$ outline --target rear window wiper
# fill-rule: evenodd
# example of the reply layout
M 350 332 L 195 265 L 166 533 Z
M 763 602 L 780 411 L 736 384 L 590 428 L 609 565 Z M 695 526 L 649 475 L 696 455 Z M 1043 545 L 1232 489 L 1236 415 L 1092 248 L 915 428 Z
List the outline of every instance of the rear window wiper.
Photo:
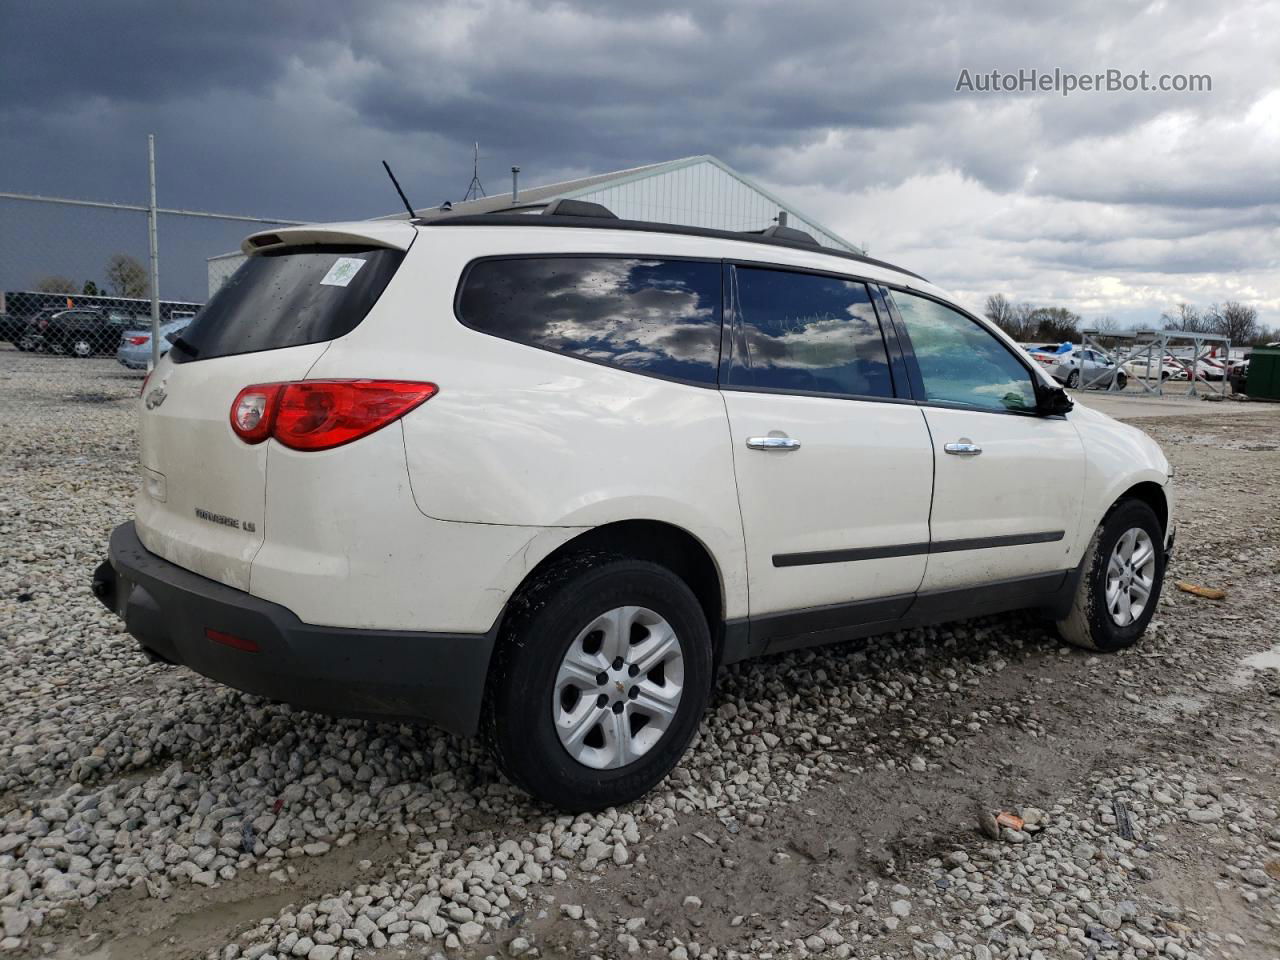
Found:
M 199 348 L 191 344 L 180 335 L 171 341 L 172 345 L 181 349 L 192 357 L 197 357 L 199 352 Z

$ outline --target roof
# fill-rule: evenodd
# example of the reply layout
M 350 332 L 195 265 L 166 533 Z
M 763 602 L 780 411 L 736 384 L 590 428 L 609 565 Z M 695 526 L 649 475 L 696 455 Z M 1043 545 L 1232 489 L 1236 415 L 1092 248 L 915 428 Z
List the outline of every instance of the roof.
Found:
M 822 246 L 814 242 L 804 242 L 781 236 L 770 236 L 757 233 L 730 231 L 660 222 L 627 220 L 610 217 L 539 215 L 533 216 L 516 213 L 493 213 L 481 215 L 447 212 L 442 216 L 433 218 L 421 225 L 435 229 L 442 227 L 501 227 L 505 226 L 578 229 L 623 230 L 704 237 L 784 247 L 850 260 L 889 270 L 928 283 L 925 278 L 900 266 L 851 251 Z

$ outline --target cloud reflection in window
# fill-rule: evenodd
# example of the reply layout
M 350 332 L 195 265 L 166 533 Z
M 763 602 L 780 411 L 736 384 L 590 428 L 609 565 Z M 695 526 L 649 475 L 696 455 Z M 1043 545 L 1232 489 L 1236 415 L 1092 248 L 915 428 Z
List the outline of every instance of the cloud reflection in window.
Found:
M 469 271 L 459 306 L 465 323 L 485 332 L 552 351 L 670 378 L 715 383 L 719 353 L 721 276 L 720 263 L 633 258 L 543 257 L 481 261 Z

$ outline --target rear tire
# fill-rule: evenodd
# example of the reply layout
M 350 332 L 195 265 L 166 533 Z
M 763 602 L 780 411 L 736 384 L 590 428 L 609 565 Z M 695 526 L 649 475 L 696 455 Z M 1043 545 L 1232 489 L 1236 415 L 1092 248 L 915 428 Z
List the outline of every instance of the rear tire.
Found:
M 1066 387 L 1070 389 L 1078 389 L 1080 384 L 1081 376 L 1079 370 L 1072 370 L 1069 374 L 1066 381 Z
M 88 358 L 95 352 L 93 343 L 86 339 L 76 339 L 72 341 L 70 352 L 75 356 L 79 358 Z
M 682 757 L 697 730 L 711 690 L 712 650 L 707 618 L 690 588 L 670 570 L 653 563 L 597 553 L 577 555 L 553 566 L 513 600 L 500 635 L 486 693 L 484 733 L 497 765 L 513 782 L 536 797 L 566 811 L 592 811 L 637 800 L 660 782 Z
M 1146 630 L 1158 604 L 1165 572 L 1162 528 L 1152 508 L 1141 500 L 1121 500 L 1106 516 L 1095 532 L 1082 562 L 1082 572 L 1071 609 L 1067 617 L 1055 624 L 1062 639 L 1075 646 L 1102 652 L 1111 652 L 1132 646 Z M 1138 601 L 1145 589 L 1146 595 L 1139 606 Z

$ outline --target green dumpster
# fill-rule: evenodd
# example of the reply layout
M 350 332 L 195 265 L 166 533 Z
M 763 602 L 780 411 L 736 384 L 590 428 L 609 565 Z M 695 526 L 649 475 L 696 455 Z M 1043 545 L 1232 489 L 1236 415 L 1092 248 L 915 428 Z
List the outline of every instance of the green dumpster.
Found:
M 1255 347 L 1250 354 L 1246 388 L 1247 395 L 1253 398 L 1280 400 L 1280 347 Z

